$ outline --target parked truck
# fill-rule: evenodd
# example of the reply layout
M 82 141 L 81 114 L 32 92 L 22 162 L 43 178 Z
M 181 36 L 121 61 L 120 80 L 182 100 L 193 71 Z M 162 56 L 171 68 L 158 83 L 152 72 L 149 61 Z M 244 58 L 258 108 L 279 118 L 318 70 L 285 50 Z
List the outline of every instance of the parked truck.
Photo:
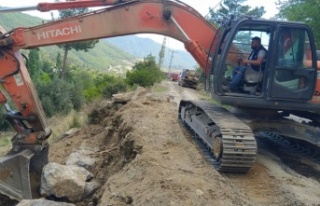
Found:
M 178 82 L 179 86 L 192 88 L 195 89 L 197 88 L 198 83 L 198 79 L 196 75 L 194 70 L 191 70 L 185 69 L 180 73 L 180 77 Z

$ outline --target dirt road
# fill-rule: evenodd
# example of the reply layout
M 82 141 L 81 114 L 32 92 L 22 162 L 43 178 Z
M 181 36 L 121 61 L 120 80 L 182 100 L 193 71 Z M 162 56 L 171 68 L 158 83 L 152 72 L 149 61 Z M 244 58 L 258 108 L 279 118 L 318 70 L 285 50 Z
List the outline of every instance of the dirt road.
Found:
M 72 136 L 63 139 L 51 147 L 50 154 L 50 161 L 58 162 L 63 164 L 70 153 L 84 147 L 94 152 L 96 163 L 90 170 L 101 183 L 101 187 L 92 198 L 76 204 L 81 205 L 144 205 L 218 205 L 320 205 L 320 174 L 320 166 L 310 159 L 301 157 L 267 142 L 258 140 L 259 150 L 256 162 L 248 174 L 239 175 L 219 173 L 208 163 L 186 129 L 177 121 L 178 103 L 181 98 L 188 99 L 197 99 L 202 98 L 195 90 L 179 87 L 176 82 L 167 81 L 158 86 L 167 88 L 166 92 L 158 92 L 140 91 L 139 95 L 125 105 L 113 105 L 106 101 L 93 106 L 94 114 L 94 123 L 86 126 Z M 304 168 L 305 173 L 298 172 L 300 168 Z
M 319 188 L 320 174 L 319 165 L 302 154 L 291 154 L 295 152 L 280 147 L 282 146 L 260 140 L 258 136 L 257 139 L 259 146 L 259 150 L 256 163 L 249 173 L 244 175 L 225 174 L 221 173 L 222 177 L 226 178 L 229 184 L 235 186 L 249 203 L 255 205 L 320 205 L 320 200 L 319 191 L 315 188 Z M 181 93 L 181 87 L 177 88 L 175 84 L 169 81 L 170 88 L 172 93 L 176 92 L 176 96 L 175 101 L 178 102 L 180 98 L 189 99 L 197 99 L 202 98 L 194 90 L 184 88 Z M 283 151 L 282 153 L 277 152 L 278 150 Z

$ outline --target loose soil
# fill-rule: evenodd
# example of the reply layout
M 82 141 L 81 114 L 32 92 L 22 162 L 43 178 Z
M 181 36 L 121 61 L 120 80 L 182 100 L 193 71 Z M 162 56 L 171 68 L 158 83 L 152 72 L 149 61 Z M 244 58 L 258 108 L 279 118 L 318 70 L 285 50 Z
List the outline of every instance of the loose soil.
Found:
M 110 101 L 104 100 L 91 106 L 87 112 L 93 114 L 90 119 L 95 123 L 86 125 L 74 134 L 64 138 L 50 147 L 50 161 L 64 164 L 69 155 L 81 147 L 94 152 L 92 156 L 96 158 L 96 164 L 89 169 L 101 183 L 100 189 L 90 198 L 75 204 L 80 206 L 91 205 L 109 206 L 134 205 L 138 206 L 159 205 L 199 205 L 213 205 L 217 206 L 240 205 L 295 205 L 299 206 L 308 205 L 320 205 L 320 186 L 318 178 L 301 175 L 282 161 L 280 157 L 266 146 L 260 144 L 256 162 L 247 174 L 227 174 L 217 172 L 206 160 L 186 129 L 180 124 L 177 117 L 178 111 L 178 104 L 181 99 L 199 99 L 204 98 L 196 90 L 179 87 L 176 82 L 166 81 L 157 86 L 168 88 L 166 92 L 155 92 L 144 90 L 134 99 L 125 104 L 111 104 Z M 318 164 L 310 163 L 302 158 L 298 160 L 310 165 L 314 170 L 320 171 Z

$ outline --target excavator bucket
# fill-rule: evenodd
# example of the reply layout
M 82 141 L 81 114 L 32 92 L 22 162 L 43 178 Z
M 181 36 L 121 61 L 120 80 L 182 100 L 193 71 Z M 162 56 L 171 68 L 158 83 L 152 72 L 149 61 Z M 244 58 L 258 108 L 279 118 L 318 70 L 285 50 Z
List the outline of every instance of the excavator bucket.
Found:
M 32 199 L 32 195 L 29 170 L 31 157 L 32 158 L 35 153 L 27 149 L 18 153 L 12 154 L 9 153 L 0 159 L 0 192 L 5 195 L 13 199 L 19 200 L 26 199 Z

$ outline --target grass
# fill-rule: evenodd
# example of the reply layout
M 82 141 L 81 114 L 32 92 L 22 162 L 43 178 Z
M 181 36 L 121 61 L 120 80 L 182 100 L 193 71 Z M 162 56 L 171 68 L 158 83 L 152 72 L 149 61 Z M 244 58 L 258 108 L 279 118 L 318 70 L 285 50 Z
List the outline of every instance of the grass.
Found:
M 2 133 L 0 143 L 0 147 L 6 146 L 10 144 L 11 144 L 11 139 L 13 134 L 5 134 L 4 137 Z
M 15 132 L 1 132 L 0 135 L 0 156 L 2 156 L 8 152 L 12 147 L 11 140 L 12 138 L 15 134 Z
M 78 112 L 74 111 L 65 116 L 56 116 L 49 119 L 49 127 L 51 128 L 52 132 L 51 136 L 49 139 L 49 143 L 52 143 L 50 144 L 57 142 L 63 134 L 72 128 L 76 127 L 80 127 L 86 123 L 87 119 L 87 115 L 83 112 Z
M 56 116 L 49 119 L 48 120 L 50 129 L 52 130 L 52 133 L 49 139 L 50 144 L 54 143 L 59 140 L 60 137 L 66 132 L 72 128 L 76 127 L 80 127 L 85 124 L 87 119 L 85 114 L 81 112 L 77 112 L 73 111 L 69 115 L 65 116 Z M 7 132 L 0 132 L 0 157 L 5 155 L 12 147 L 11 141 L 12 137 L 17 133 L 13 131 L 9 131 Z
M 151 88 L 152 92 L 157 93 L 163 93 L 168 92 L 168 88 L 164 86 L 163 86 L 160 84 L 156 84 Z

